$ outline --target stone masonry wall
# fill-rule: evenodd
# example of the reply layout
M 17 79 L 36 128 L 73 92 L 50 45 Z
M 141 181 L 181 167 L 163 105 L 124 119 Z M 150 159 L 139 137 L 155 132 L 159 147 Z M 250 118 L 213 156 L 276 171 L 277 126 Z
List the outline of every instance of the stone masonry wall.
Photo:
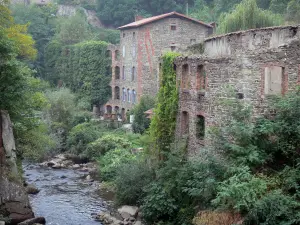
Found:
M 279 91 L 283 94 L 290 90 L 294 89 L 299 81 L 300 74 L 299 70 L 300 60 L 300 30 L 299 26 L 289 26 L 287 27 L 281 27 L 253 30 L 242 32 L 238 32 L 204 40 L 205 54 L 199 56 L 181 57 L 176 60 L 178 85 L 181 85 L 183 78 L 186 79 L 183 73 L 183 66 L 188 64 L 188 77 L 189 89 L 180 88 L 180 96 L 179 111 L 177 125 L 177 137 L 182 136 L 186 126 L 184 120 L 183 112 L 188 112 L 188 120 L 189 154 L 192 155 L 200 151 L 207 141 L 207 138 L 202 139 L 196 138 L 196 124 L 197 116 L 204 116 L 206 131 L 212 126 L 217 125 L 223 119 L 224 111 L 218 104 L 218 97 L 224 93 L 224 85 L 231 85 L 241 97 L 241 101 L 249 102 L 253 107 L 255 117 L 265 113 L 267 108 L 267 96 L 265 93 L 265 88 L 269 81 L 266 77 L 267 68 L 271 68 L 275 67 L 282 68 L 283 73 L 280 82 Z M 202 64 L 204 67 L 206 83 L 205 90 L 200 90 L 197 86 L 197 67 Z
M 126 111 L 131 109 L 134 105 L 131 98 L 131 102 L 122 99 L 122 89 L 134 91 L 136 92 L 136 104 L 142 95 L 150 95 L 154 97 L 158 92 L 159 84 L 159 57 L 165 52 L 173 50 L 178 52 L 183 51 L 186 47 L 195 42 L 202 42 L 208 35 L 210 31 L 210 28 L 186 19 L 175 17 L 173 18 L 167 18 L 141 26 L 142 27 L 121 30 L 120 46 L 110 46 L 109 49 L 112 53 L 112 70 L 113 72 L 111 85 L 113 93 L 112 98 L 106 105 L 112 106 L 112 108 L 117 107 Z M 120 99 L 115 99 L 114 91 L 116 86 L 120 88 Z M 120 79 L 116 80 L 114 70 L 117 65 L 120 69 Z M 118 59 L 114 56 L 116 51 L 119 51 L 120 56 Z M 135 71 L 134 79 L 132 79 L 132 67 Z M 125 79 L 123 79 L 123 68 L 125 68 Z M 171 30 L 171 26 L 176 26 L 175 30 Z

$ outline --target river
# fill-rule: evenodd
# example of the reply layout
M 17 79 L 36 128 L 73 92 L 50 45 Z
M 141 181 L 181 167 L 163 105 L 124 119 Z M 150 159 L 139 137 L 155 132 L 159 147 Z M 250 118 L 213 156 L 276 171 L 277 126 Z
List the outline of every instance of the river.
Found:
M 47 225 L 101 225 L 101 223 L 96 221 L 92 218 L 92 214 L 104 211 L 109 207 L 109 203 L 104 200 L 106 194 L 99 192 L 99 182 L 90 182 L 85 180 L 87 173 L 81 172 L 75 170 L 65 169 L 55 170 L 51 168 L 46 168 L 30 164 L 24 164 L 23 168 L 26 181 L 30 184 L 34 184 L 40 191 L 37 195 L 30 195 L 30 200 L 35 216 L 41 216 L 46 218 Z

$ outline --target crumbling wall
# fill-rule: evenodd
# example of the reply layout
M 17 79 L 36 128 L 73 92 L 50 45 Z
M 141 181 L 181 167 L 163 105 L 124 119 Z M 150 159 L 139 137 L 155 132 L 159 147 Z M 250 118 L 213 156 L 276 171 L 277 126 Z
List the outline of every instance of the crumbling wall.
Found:
M 220 123 L 225 119 L 226 113 L 219 103 L 220 96 L 224 96 L 226 92 L 225 86 L 230 85 L 236 93 L 236 98 L 249 103 L 253 106 L 254 116 L 258 116 L 267 112 L 268 98 L 268 93 L 265 89 L 274 82 L 281 82 L 277 87 L 278 94 L 283 94 L 290 90 L 294 89 L 299 81 L 300 74 L 299 70 L 300 60 L 300 30 L 298 26 L 288 26 L 286 27 L 281 27 L 253 30 L 242 32 L 238 32 L 208 39 L 204 42 L 205 54 L 186 58 L 180 57 L 176 60 L 178 85 L 181 84 L 183 66 L 187 64 L 189 67 L 189 89 L 180 89 L 179 111 L 177 125 L 177 136 L 180 136 L 182 132 L 181 121 L 182 117 L 181 113 L 185 111 L 189 113 L 189 153 L 192 155 L 200 151 L 203 146 L 209 141 L 207 131 L 211 127 Z M 198 115 L 203 115 L 205 119 L 206 136 L 203 140 L 196 137 L 196 120 Z M 197 78 L 197 66 L 203 65 L 205 70 L 206 82 L 205 90 L 199 90 L 196 88 Z M 277 71 L 271 68 L 280 68 L 282 75 L 279 80 L 269 81 L 268 75 L 268 71 Z M 273 79 L 277 74 L 273 75 Z

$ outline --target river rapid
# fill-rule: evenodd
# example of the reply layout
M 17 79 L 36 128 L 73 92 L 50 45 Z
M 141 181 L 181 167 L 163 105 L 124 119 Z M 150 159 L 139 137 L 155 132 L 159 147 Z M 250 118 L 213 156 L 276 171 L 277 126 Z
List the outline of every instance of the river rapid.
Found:
M 102 211 L 107 211 L 110 201 L 103 200 L 108 198 L 109 194 L 99 192 L 99 182 L 92 182 L 85 179 L 88 174 L 80 171 L 69 169 L 60 169 L 58 170 L 37 165 L 31 164 L 23 164 L 23 167 L 25 179 L 28 184 L 33 184 L 41 191 L 36 195 L 30 195 L 30 202 L 36 217 L 41 216 L 46 218 L 47 225 L 101 225 L 101 223 L 94 220 L 92 216 L 93 215 Z

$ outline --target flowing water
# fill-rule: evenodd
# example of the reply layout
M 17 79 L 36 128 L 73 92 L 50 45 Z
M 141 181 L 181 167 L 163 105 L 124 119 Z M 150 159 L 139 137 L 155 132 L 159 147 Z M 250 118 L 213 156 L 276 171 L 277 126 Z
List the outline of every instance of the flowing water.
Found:
M 107 202 L 103 199 L 104 193 L 99 193 L 99 182 L 89 182 L 85 180 L 87 173 L 67 169 L 55 170 L 51 168 L 46 168 L 35 165 L 25 164 L 23 167 L 26 181 L 30 184 L 32 183 L 41 191 L 36 195 L 31 195 L 30 200 L 35 216 L 41 216 L 46 218 L 47 225 L 101 225 L 101 223 L 96 221 L 92 218 L 92 214 L 106 210 L 108 206 Z

